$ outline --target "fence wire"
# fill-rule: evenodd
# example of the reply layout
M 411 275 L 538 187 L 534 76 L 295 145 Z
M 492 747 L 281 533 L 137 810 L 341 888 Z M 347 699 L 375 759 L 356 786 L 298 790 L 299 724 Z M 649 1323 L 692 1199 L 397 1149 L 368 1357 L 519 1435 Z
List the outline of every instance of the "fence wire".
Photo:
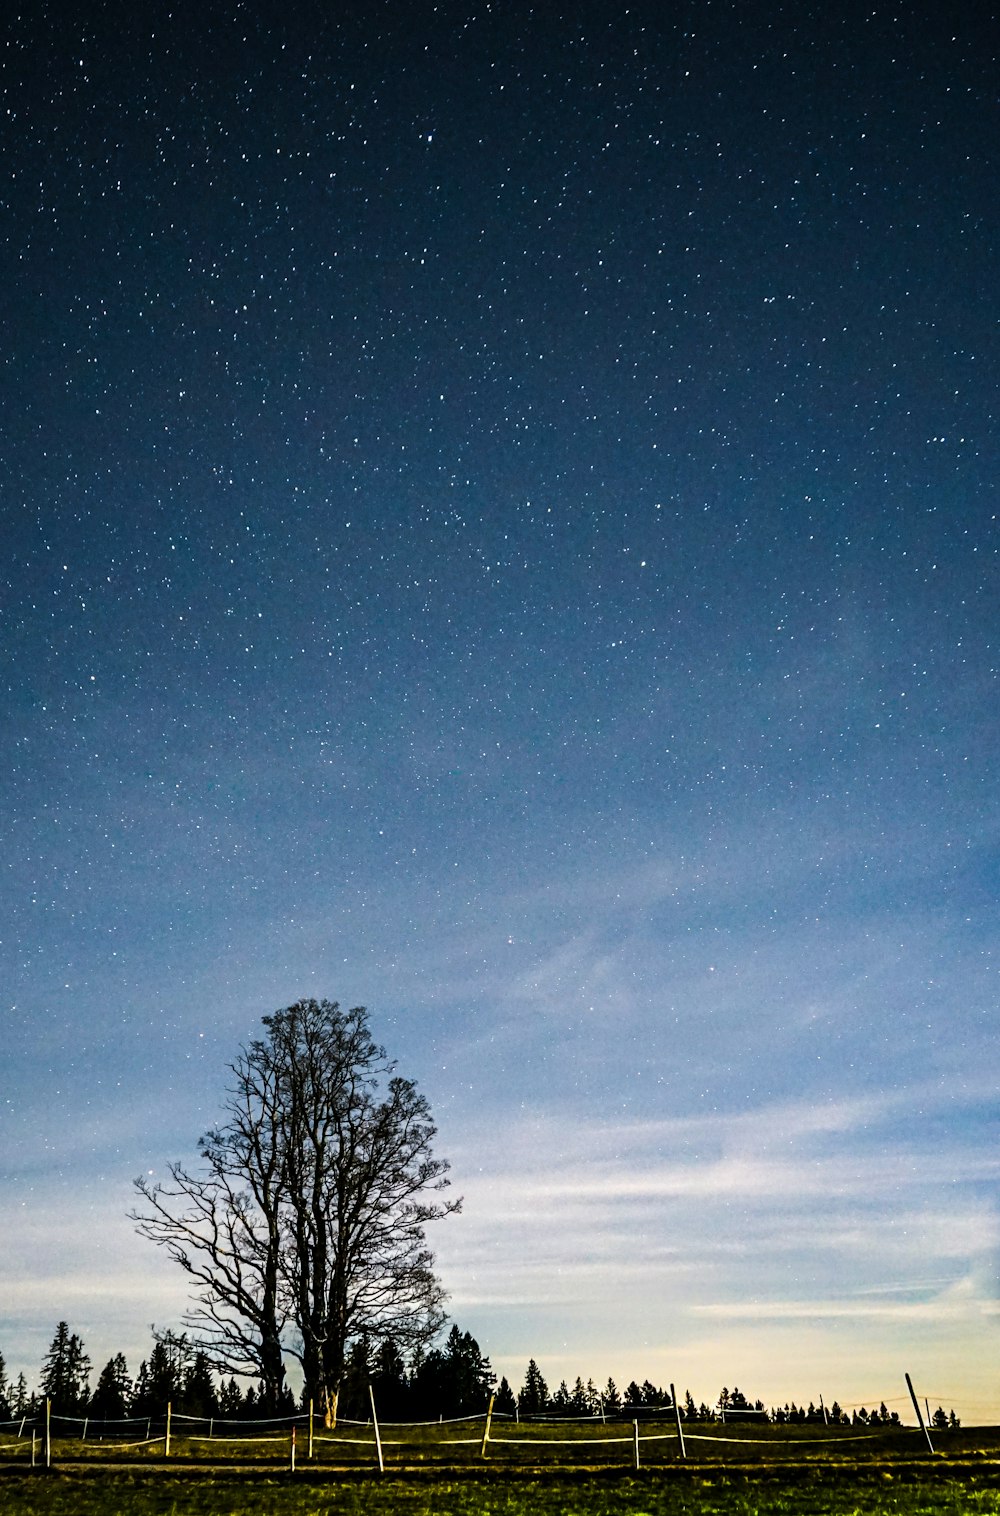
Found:
M 247 1465 L 335 1467 L 383 1467 L 386 1453 L 394 1466 L 477 1465 L 495 1455 L 498 1467 L 514 1467 L 518 1462 L 562 1468 L 652 1461 L 658 1468 L 680 1463 L 717 1465 L 738 1456 L 742 1448 L 750 1459 L 766 1459 L 765 1448 L 787 1462 L 799 1451 L 812 1467 L 843 1454 L 867 1462 L 914 1456 L 913 1436 L 927 1438 L 929 1451 L 945 1458 L 951 1452 L 965 1456 L 974 1444 L 974 1429 L 932 1428 L 939 1445 L 933 1449 L 924 1427 L 900 1424 L 807 1426 L 794 1430 L 786 1423 L 773 1423 L 762 1437 L 760 1425 L 748 1426 L 748 1436 L 722 1420 L 716 1426 L 682 1419 L 675 1427 L 672 1406 L 655 1420 L 630 1419 L 626 1416 L 520 1420 L 493 1411 L 426 1422 L 341 1419 L 330 1429 L 307 1413 L 250 1421 L 185 1414 L 120 1418 L 108 1422 L 51 1414 L 38 1413 L 0 1424 L 0 1456 L 6 1461 L 75 1463 L 125 1460 L 139 1465 L 164 1460 L 206 1468 L 246 1456 Z M 132 1428 L 146 1430 L 146 1436 L 128 1436 Z M 453 1435 L 466 1427 L 471 1435 Z

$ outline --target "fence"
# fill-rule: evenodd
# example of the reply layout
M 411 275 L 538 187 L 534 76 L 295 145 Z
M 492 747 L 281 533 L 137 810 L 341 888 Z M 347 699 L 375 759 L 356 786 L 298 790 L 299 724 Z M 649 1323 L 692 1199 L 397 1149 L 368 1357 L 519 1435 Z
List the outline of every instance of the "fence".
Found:
M 983 1441 L 976 1429 L 935 1431 L 936 1449 L 910 1385 L 917 1426 L 879 1424 L 868 1428 L 817 1423 L 753 1425 L 684 1421 L 673 1403 L 662 1420 L 625 1420 L 607 1416 L 517 1421 L 490 1408 L 476 1416 L 431 1422 L 380 1422 L 372 1395 L 370 1416 L 366 1421 L 340 1419 L 334 1428 L 325 1428 L 311 1412 L 256 1422 L 175 1414 L 168 1405 L 161 1416 L 102 1421 L 53 1415 L 48 1403 L 41 1413 L 0 1424 L 0 1460 L 43 1466 L 81 1462 L 145 1464 L 170 1459 L 175 1465 L 351 1469 L 483 1467 L 484 1462 L 508 1468 L 665 1467 L 678 1464 L 880 1462 L 931 1455 L 968 1454 Z

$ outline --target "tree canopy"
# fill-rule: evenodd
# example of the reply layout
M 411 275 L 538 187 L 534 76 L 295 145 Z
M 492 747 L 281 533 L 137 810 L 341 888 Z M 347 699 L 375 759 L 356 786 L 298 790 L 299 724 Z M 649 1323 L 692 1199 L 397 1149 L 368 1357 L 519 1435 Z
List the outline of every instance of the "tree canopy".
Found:
M 407 1351 L 432 1340 L 444 1321 L 443 1295 L 424 1236 L 427 1224 L 457 1210 L 460 1203 L 437 1198 L 448 1185 L 447 1164 L 432 1153 L 436 1134 L 427 1100 L 373 1039 L 364 1007 L 343 1011 L 336 1002 L 304 1000 L 263 1019 L 266 1034 L 238 1053 L 223 1122 L 200 1139 L 201 1170 L 171 1164 L 169 1185 L 135 1181 L 146 1208 L 133 1214 L 140 1232 L 165 1248 L 195 1282 L 197 1299 L 189 1320 L 219 1370 L 260 1378 L 265 1404 L 276 1405 L 283 1396 L 285 1353 L 299 1358 L 308 1395 L 334 1417 L 352 1343 L 388 1336 Z

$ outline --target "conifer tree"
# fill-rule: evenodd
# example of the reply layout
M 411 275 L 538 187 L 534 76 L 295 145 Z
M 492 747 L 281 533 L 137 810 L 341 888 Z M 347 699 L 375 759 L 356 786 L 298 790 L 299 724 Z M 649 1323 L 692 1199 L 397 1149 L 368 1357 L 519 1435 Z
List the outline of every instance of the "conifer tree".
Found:
M 180 1403 L 186 1415 L 204 1418 L 214 1417 L 219 1411 L 218 1395 L 209 1358 L 203 1350 L 197 1350 L 185 1369 Z
M 518 1398 L 520 1413 L 526 1415 L 539 1414 L 547 1409 L 549 1401 L 548 1387 L 533 1357 L 529 1362 L 523 1387 Z
M 29 1393 L 25 1375 L 21 1371 L 13 1387 L 11 1403 L 11 1415 L 19 1418 L 27 1415 L 32 1406 L 33 1397 Z
M 119 1353 L 107 1362 L 101 1372 L 89 1406 L 89 1416 L 106 1420 L 119 1420 L 127 1417 L 131 1403 L 133 1388 L 124 1356 Z
M 141 1364 L 135 1388 L 133 1407 L 136 1414 L 150 1416 L 164 1413 L 167 1403 L 179 1406 L 182 1398 L 185 1374 L 193 1356 L 193 1351 L 187 1335 L 166 1330 L 155 1334 L 154 1346 L 148 1360 Z
M 42 1365 L 40 1393 L 51 1402 L 52 1414 L 64 1417 L 79 1417 L 86 1413 L 91 1365 L 79 1335 L 70 1332 L 66 1321 L 60 1321 L 57 1326 L 56 1332 Z
M 453 1416 L 476 1414 L 485 1410 L 495 1378 L 488 1357 L 483 1355 L 478 1343 L 469 1332 L 462 1332 L 454 1324 L 449 1334 L 445 1351 L 449 1401 L 449 1408 L 444 1412 Z
M 234 1376 L 222 1385 L 219 1396 L 219 1405 L 220 1415 L 225 1418 L 238 1418 L 242 1412 L 244 1400 L 243 1393 Z

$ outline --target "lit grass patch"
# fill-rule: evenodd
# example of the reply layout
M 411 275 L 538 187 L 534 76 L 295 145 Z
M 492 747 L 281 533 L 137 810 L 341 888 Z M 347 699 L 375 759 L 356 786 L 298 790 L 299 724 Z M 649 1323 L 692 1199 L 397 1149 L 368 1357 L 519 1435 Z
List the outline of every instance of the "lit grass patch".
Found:
M 0 1516 L 153 1516 L 1000 1516 L 1000 1497 L 995 1470 L 955 1478 L 944 1469 L 887 1479 L 879 1472 L 810 1470 L 798 1476 L 726 1472 L 679 1475 L 658 1471 L 577 1475 L 557 1473 L 535 1477 L 500 1471 L 449 1478 L 431 1472 L 387 1477 L 312 1477 L 306 1481 L 254 1471 L 233 1478 L 193 1471 L 183 1475 L 145 1470 L 71 1473 L 7 1473 L 0 1480 Z

